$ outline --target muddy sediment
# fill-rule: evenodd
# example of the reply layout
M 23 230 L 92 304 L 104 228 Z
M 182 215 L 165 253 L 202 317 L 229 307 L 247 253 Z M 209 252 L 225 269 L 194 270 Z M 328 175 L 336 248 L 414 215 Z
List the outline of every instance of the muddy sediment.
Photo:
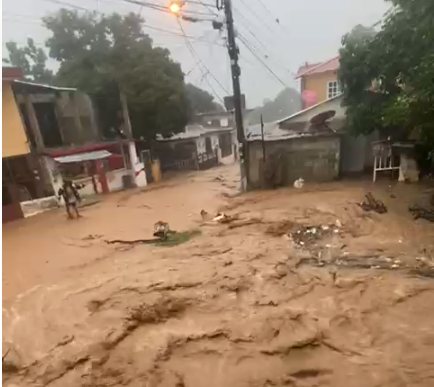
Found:
M 89 266 L 68 271 L 68 276 L 34 288 L 14 300 L 13 306 L 4 313 L 3 345 L 10 348 L 14 355 L 8 360 L 14 364 L 3 376 L 5 386 L 95 387 L 100 386 L 189 386 L 349 386 L 432 386 L 434 378 L 432 355 L 434 344 L 432 299 L 434 295 L 432 223 L 418 223 L 395 203 L 387 203 L 388 212 L 384 214 L 366 214 L 357 204 L 358 197 L 363 197 L 363 189 L 336 184 L 321 194 L 288 190 L 254 193 L 216 203 L 217 208 L 237 217 L 235 223 L 204 225 L 198 211 L 195 226 L 201 228 L 202 234 L 182 244 L 172 247 L 139 245 L 127 251 L 114 250 L 112 255 Z M 218 190 L 222 180 L 231 181 L 233 169 L 227 168 L 215 173 L 215 181 L 207 175 L 206 187 Z M 105 243 L 97 237 L 89 251 Z M 128 202 L 135 205 L 146 196 L 139 195 Z

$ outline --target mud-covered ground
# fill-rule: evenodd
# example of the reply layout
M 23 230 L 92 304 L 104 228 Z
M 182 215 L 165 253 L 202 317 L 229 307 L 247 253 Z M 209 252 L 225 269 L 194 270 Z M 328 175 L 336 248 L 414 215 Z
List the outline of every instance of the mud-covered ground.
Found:
M 304 188 L 251 193 L 232 197 L 237 184 L 236 166 L 229 166 L 179 177 L 147 191 L 134 191 L 110 196 L 104 202 L 86 209 L 82 220 L 67 222 L 61 210 L 3 227 L 3 354 L 10 349 L 3 363 L 5 386 L 97 387 L 108 386 L 150 387 L 297 386 L 369 387 L 434 386 L 434 272 L 434 224 L 421 220 L 414 221 L 407 208 L 410 203 L 423 203 L 428 192 L 419 186 L 401 185 L 389 189 L 388 185 L 349 181 L 318 185 L 306 184 Z M 105 244 L 106 239 L 137 239 L 151 236 L 153 225 L 157 220 L 165 220 L 177 231 L 199 229 L 202 234 L 177 247 Z M 357 205 L 369 189 L 388 206 L 387 214 L 365 212 Z M 203 208 L 209 213 L 223 211 L 234 218 L 223 224 L 201 219 L 200 212 Z

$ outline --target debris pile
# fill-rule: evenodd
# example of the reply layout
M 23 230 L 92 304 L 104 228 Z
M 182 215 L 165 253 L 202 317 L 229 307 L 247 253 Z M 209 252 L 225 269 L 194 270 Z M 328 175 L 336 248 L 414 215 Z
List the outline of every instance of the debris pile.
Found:
M 387 213 L 387 208 L 383 202 L 381 200 L 375 199 L 371 192 L 369 192 L 369 193 L 365 195 L 365 199 L 363 202 L 359 204 L 361 208 L 365 211 L 373 211 L 378 213 L 381 214 Z
M 147 239 L 125 240 L 120 239 L 110 240 L 105 240 L 105 243 L 110 244 L 134 245 L 141 244 L 150 244 L 162 246 L 175 246 L 182 243 L 186 242 L 193 237 L 201 234 L 200 230 L 195 230 L 195 229 L 182 232 L 178 232 L 170 229 L 170 225 L 166 222 L 160 221 L 154 224 L 154 228 L 153 239 Z
M 292 231 L 289 235 L 296 244 L 302 246 L 314 245 L 318 241 L 326 237 L 332 236 L 339 233 L 341 230 L 342 224 L 338 219 L 335 224 L 324 225 L 316 226 L 300 226 Z
M 200 214 L 202 218 L 203 221 L 211 221 L 216 223 L 227 224 L 233 222 L 234 220 L 238 220 L 238 215 L 228 215 L 222 212 L 218 212 L 213 216 L 206 211 L 205 210 L 201 210 Z
M 413 207 L 409 207 L 409 211 L 411 212 L 414 217 L 415 221 L 416 220 L 420 218 L 427 220 L 431 222 L 434 222 L 434 208 L 429 209 L 419 206 L 411 206 Z

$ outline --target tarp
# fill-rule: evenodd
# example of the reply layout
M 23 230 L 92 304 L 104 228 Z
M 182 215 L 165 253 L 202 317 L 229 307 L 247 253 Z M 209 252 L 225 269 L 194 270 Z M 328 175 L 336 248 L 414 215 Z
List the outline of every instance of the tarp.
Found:
M 112 155 L 111 154 L 110 152 L 106 150 L 102 150 L 98 151 L 95 151 L 91 152 L 81 153 L 70 155 L 62 156 L 54 158 L 55 161 L 61 163 L 73 163 L 87 161 L 103 159 L 108 157 Z

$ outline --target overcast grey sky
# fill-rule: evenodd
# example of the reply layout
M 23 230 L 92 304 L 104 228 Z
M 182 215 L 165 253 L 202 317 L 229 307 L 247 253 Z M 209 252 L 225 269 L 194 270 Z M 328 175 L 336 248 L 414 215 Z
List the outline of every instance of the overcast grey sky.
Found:
M 235 24 L 238 32 L 287 86 L 296 86 L 293 75 L 301 64 L 329 59 L 337 54 L 342 36 L 357 24 L 371 25 L 378 21 L 390 6 L 383 0 L 233 0 Z M 211 92 L 211 86 L 222 97 L 226 94 L 224 89 L 232 91 L 229 64 L 223 38 L 212 27 L 210 22 L 194 23 L 182 22 L 187 34 L 207 41 L 191 41 L 195 50 L 205 65 L 221 84 L 223 88 L 210 76 L 204 76 L 181 36 L 150 29 L 146 29 L 156 45 L 161 45 L 170 49 L 175 60 L 181 63 L 184 73 L 188 73 L 187 80 Z M 27 37 L 33 37 L 37 44 L 42 45 L 49 34 L 40 23 L 38 19 L 62 7 L 56 0 L 3 0 L 3 51 L 5 42 L 9 40 L 25 43 Z M 267 98 L 273 98 L 284 86 L 240 43 L 242 74 L 242 87 L 250 107 L 260 104 Z M 172 15 L 127 3 L 122 0 L 58 0 L 76 6 L 107 13 L 116 12 L 121 13 L 140 12 L 149 25 L 180 33 L 178 23 Z M 185 9 L 210 13 L 209 9 L 196 4 L 187 4 Z M 167 6 L 168 0 L 145 0 Z M 194 0 L 198 3 L 216 4 L 214 0 Z

